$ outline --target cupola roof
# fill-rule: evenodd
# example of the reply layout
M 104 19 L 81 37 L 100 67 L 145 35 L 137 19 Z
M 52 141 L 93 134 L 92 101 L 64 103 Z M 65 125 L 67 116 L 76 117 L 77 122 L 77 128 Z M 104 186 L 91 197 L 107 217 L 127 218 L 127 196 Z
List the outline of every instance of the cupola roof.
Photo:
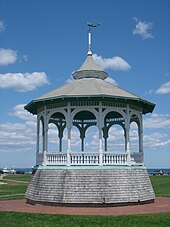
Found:
M 89 51 L 88 54 L 82 66 L 76 71 L 72 74 L 73 78 L 75 79 L 90 78 L 94 78 L 103 79 L 103 80 L 107 78 L 108 74 L 99 67 L 93 58 L 91 51 L 89 55 Z

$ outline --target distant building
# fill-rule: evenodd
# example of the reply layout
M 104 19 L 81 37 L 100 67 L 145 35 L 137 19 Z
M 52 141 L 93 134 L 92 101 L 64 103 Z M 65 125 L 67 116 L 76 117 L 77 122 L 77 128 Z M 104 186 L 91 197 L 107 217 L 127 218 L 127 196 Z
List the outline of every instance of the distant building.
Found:
M 27 202 L 33 204 L 66 205 L 74 205 L 78 206 L 83 205 L 91 206 L 96 205 L 103 205 L 108 206 L 112 205 L 139 204 L 153 202 L 155 197 L 143 159 L 143 124 L 142 115 L 152 112 L 156 105 L 105 81 L 108 74 L 97 65 L 93 58 L 91 50 L 91 34 L 89 30 L 89 48 L 87 56 L 84 63 L 77 71 L 73 73 L 73 81 L 34 100 L 24 107 L 31 113 L 37 115 L 37 147 L 35 173 L 28 187 L 26 194 Z M 116 124 L 120 125 L 124 131 L 124 151 L 120 152 L 114 152 L 107 148 L 108 133 L 111 126 Z M 95 124 L 98 129 L 98 151 L 93 153 L 93 149 L 85 151 L 84 146 L 84 141 L 87 129 Z M 57 126 L 59 139 L 59 152 L 52 153 L 48 148 L 48 126 L 51 122 Z M 131 122 L 136 122 L 138 129 L 139 147 L 136 147 L 136 152 L 131 152 L 129 133 Z M 79 128 L 81 144 L 81 152 L 72 151 L 71 143 L 73 126 Z M 63 150 L 62 142 L 64 129 L 67 129 L 67 150 Z M 40 124 L 42 124 L 42 153 L 40 150 Z

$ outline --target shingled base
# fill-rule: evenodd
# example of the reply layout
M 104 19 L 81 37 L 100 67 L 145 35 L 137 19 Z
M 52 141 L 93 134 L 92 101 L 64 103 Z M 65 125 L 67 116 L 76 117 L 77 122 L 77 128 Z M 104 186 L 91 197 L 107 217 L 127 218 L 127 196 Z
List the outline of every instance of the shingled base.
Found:
M 26 194 L 26 198 L 28 203 L 33 204 L 38 204 L 58 206 L 113 206 L 128 205 L 149 203 L 154 202 L 155 197 L 149 177 L 146 168 L 120 169 L 106 169 L 101 169 L 38 169 L 34 175 L 28 187 Z

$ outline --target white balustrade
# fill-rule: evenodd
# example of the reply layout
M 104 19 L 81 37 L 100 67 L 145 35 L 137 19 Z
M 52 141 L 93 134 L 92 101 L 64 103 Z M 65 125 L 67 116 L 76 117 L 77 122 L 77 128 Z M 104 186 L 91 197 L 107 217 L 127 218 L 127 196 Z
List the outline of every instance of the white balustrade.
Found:
M 104 152 L 103 155 L 103 164 L 106 165 L 128 165 L 128 157 L 129 153 L 117 152 Z
M 71 166 L 90 165 L 99 165 L 99 152 L 69 152 L 71 153 L 63 152 L 54 152 L 52 153 L 48 152 L 44 154 L 42 153 L 37 153 L 37 165 L 41 165 L 43 164 L 52 166 L 53 164 L 54 166 L 61 165 L 65 166 L 69 163 L 67 163 L 67 158 L 69 157 Z M 143 153 L 135 152 L 130 152 L 132 153 L 126 152 L 103 152 L 102 157 L 102 164 L 105 166 L 118 165 L 122 166 L 133 165 L 143 165 Z
M 67 153 L 65 152 L 55 152 L 57 153 L 53 152 L 55 153 L 46 153 L 46 165 L 66 165 L 67 163 Z
M 71 159 L 71 165 L 98 165 L 99 163 L 99 153 L 97 152 L 72 152 L 70 153 Z

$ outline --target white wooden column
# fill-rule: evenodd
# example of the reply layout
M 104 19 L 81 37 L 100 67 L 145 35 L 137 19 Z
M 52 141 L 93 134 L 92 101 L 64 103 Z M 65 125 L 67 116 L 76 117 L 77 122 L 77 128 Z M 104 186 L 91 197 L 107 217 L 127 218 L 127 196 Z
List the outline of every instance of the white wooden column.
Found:
M 43 135 L 44 139 L 43 141 L 44 147 L 43 151 L 44 155 L 43 165 L 46 165 L 46 154 L 48 151 L 48 128 L 47 115 L 46 108 L 45 106 L 44 119 L 44 137 Z
M 125 132 L 126 130 L 125 137 L 125 147 L 126 151 L 130 151 L 130 142 L 129 135 L 130 127 L 129 126 L 125 126 Z
M 36 153 L 39 153 L 39 146 L 40 148 L 39 144 L 40 138 L 39 139 L 40 135 L 40 120 L 37 114 L 37 136 L 36 149 Z
M 102 142 L 103 134 L 102 136 L 103 132 L 102 129 L 103 125 L 102 118 L 102 104 L 103 103 L 99 102 L 99 114 L 98 121 L 99 135 L 99 165 L 102 166 L 103 164 L 103 153 Z
M 67 124 L 67 129 L 68 133 L 67 140 L 68 147 L 67 148 L 67 166 L 70 166 L 71 162 L 70 154 L 71 150 L 71 110 L 70 103 L 68 103 L 67 112 L 67 120 L 66 118 Z
M 48 127 L 47 116 L 46 109 L 45 107 L 44 121 L 44 144 L 45 148 L 44 146 L 44 152 L 48 152 Z
M 131 165 L 131 161 L 130 146 L 129 132 L 130 130 L 130 118 L 129 107 L 129 103 L 127 106 L 127 112 L 125 122 L 125 144 L 126 152 L 128 152 L 128 165 Z
M 127 112 L 125 122 L 125 147 L 126 151 L 130 151 L 130 141 L 129 137 L 130 125 L 130 118 L 129 109 L 129 105 L 127 105 Z
M 138 128 L 139 142 L 139 152 L 142 152 L 143 154 L 143 124 L 142 115 L 141 113 L 140 119 L 140 123 Z
M 40 120 L 37 114 L 37 134 L 36 149 L 36 165 L 40 164 L 39 163 L 39 155 L 40 149 L 39 151 L 40 145 Z

